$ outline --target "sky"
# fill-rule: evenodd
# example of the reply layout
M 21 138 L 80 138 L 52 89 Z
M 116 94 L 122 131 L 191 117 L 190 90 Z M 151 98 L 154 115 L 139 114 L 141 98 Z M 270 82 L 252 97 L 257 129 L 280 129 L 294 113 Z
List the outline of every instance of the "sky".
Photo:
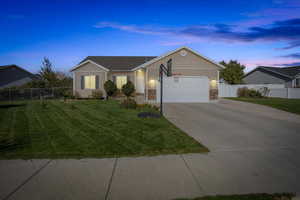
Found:
M 246 66 L 246 72 L 260 65 L 269 66 L 291 66 L 300 65 L 300 0 L 164 0 L 157 1 L 153 0 L 67 0 L 0 0 L 0 65 L 16 64 L 34 73 L 39 71 L 43 57 L 49 58 L 56 70 L 66 72 L 87 56 L 154 56 L 162 54 L 182 46 L 187 46 L 217 62 L 222 61 L 237 60 Z

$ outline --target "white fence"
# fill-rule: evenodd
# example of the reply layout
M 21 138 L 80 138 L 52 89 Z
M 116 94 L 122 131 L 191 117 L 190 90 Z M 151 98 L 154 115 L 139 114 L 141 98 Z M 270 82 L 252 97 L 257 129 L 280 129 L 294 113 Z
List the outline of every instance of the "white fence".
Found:
M 268 95 L 270 97 L 286 98 L 295 99 L 300 99 L 300 88 L 285 88 L 283 84 L 251 84 L 235 85 L 231 85 L 222 83 L 220 84 L 219 85 L 219 97 L 237 97 L 237 92 L 239 88 L 248 87 L 246 88 L 252 89 L 259 90 L 265 87 L 269 88 L 270 91 Z
M 246 88 L 258 90 L 265 87 L 269 88 L 270 90 L 273 89 L 285 89 L 283 84 L 248 84 L 232 85 L 221 83 L 219 85 L 219 97 L 237 97 L 237 92 L 239 88 L 248 87 Z

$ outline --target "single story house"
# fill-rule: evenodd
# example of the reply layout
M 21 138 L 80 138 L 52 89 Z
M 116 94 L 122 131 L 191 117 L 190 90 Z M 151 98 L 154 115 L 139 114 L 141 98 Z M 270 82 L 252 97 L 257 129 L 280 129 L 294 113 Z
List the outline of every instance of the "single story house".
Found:
M 5 66 L 0 66 L 0 88 L 4 88 L 15 87 L 23 85 L 27 83 L 28 82 L 32 81 L 35 77 L 33 74 L 20 67 L 16 65 L 3 65 Z
M 171 58 L 172 62 L 172 76 L 168 77 L 164 75 L 163 82 L 163 94 L 164 102 L 207 102 L 218 97 L 219 70 L 225 67 L 221 65 L 187 47 L 182 47 L 156 57 L 154 56 L 88 56 L 76 66 L 70 70 L 73 74 L 73 86 L 74 94 L 78 95 L 83 98 L 89 97 L 96 88 L 104 91 L 104 82 L 111 79 L 119 89 L 129 80 L 134 83 L 137 95 L 142 95 L 145 102 L 159 102 L 160 96 L 160 85 L 159 68 L 162 63 L 167 67 L 167 63 Z
M 245 84 L 284 84 L 286 88 L 300 87 L 300 66 L 288 67 L 272 67 L 260 66 L 249 72 L 244 76 L 243 80 Z

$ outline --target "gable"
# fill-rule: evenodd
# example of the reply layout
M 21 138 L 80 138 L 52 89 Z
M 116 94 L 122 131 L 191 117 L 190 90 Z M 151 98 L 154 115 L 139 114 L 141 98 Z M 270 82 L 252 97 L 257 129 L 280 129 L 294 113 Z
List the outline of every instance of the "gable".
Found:
M 281 77 L 275 74 L 267 73 L 261 70 L 256 70 L 249 74 L 243 78 L 243 81 L 247 84 L 280 84 L 285 83 L 285 80 Z
M 34 75 L 27 71 L 19 67 L 14 65 L 9 65 L 11 66 L 1 66 L 0 69 L 1 73 L 0 74 L 0 86 L 6 85 L 13 82 L 26 78 L 33 79 L 34 77 Z
M 258 74 L 260 73 L 254 73 L 258 71 L 260 72 L 268 75 L 269 76 L 273 76 L 275 78 L 281 79 L 287 81 L 292 79 L 288 76 L 269 69 L 270 68 L 262 67 L 258 67 L 253 70 L 249 72 L 245 75 L 244 74 L 244 78 L 245 78 L 253 74 L 253 73 Z
M 225 67 L 218 63 L 217 63 L 206 57 L 201 55 L 193 50 L 187 47 L 182 47 L 175 50 L 162 55 L 151 60 L 133 69 L 134 70 L 136 70 L 140 68 L 145 68 L 154 64 L 158 62 L 160 62 L 164 64 L 166 64 L 166 61 L 164 60 L 170 60 L 168 59 L 178 57 L 178 58 L 181 56 L 181 57 L 182 58 L 177 60 L 180 62 L 179 60 L 182 60 L 187 65 L 192 65 L 193 60 L 195 64 L 200 61 L 200 62 L 205 63 L 206 66 L 214 66 L 214 68 L 216 67 L 219 69 L 221 69 Z M 181 55 L 180 54 L 181 51 L 185 51 L 189 53 L 185 56 L 183 56 Z M 200 58 L 200 60 L 198 59 L 197 61 L 196 57 Z M 187 60 L 190 59 L 192 60 L 189 61 Z M 195 58 L 193 59 L 190 58 Z
M 87 60 L 87 61 L 81 63 L 70 70 L 71 72 L 74 71 L 79 71 L 84 72 L 85 70 L 85 72 L 89 71 L 87 72 L 94 71 L 109 71 L 108 69 L 96 63 L 95 63 L 92 61 Z
M 217 80 L 218 78 L 218 73 L 220 69 L 217 65 L 210 62 L 200 56 L 199 56 L 193 52 L 187 49 L 186 50 L 187 54 L 184 56 L 181 55 L 180 51 L 173 52 L 173 53 L 158 60 L 148 65 L 146 68 L 148 72 L 149 80 L 151 79 L 158 80 L 159 74 L 159 68 L 161 64 L 162 64 L 166 65 L 167 61 L 172 58 L 172 74 L 174 75 L 193 76 L 205 76 L 209 78 L 211 80 Z

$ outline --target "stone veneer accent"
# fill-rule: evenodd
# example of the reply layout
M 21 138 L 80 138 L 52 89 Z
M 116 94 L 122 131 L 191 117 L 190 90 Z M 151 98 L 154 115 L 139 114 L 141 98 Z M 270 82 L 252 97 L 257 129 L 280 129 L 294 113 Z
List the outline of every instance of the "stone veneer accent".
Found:
M 156 90 L 154 89 L 148 89 L 148 100 L 156 100 Z

